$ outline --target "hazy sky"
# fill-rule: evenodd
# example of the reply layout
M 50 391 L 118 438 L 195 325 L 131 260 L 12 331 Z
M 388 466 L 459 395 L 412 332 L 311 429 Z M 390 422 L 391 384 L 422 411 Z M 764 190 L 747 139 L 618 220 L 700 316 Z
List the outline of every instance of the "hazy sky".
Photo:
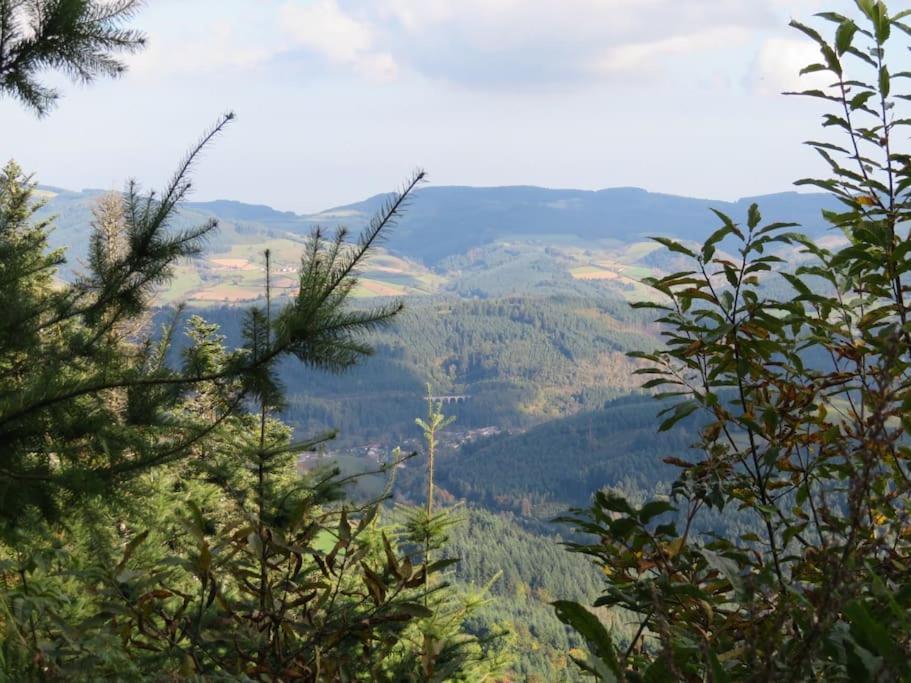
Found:
M 819 54 L 786 22 L 850 2 L 806 0 L 150 0 L 135 24 L 149 34 L 149 49 L 130 60 L 131 70 L 124 78 L 83 88 L 64 84 L 65 97 L 48 118 L 37 120 L 12 100 L 0 100 L 0 157 L 14 157 L 42 182 L 72 188 L 118 188 L 131 176 L 146 185 L 161 186 L 187 147 L 224 111 L 233 110 L 239 117 L 196 170 L 196 199 L 229 198 L 299 211 L 319 210 L 394 188 L 417 165 L 427 169 L 434 184 L 498 185 L 521 184 L 595 189 L 617 186 L 639 186 L 656 191 L 725 199 L 790 189 L 791 181 L 818 168 L 811 151 L 798 143 L 816 133 L 818 104 L 777 94 L 797 85 L 796 72 Z

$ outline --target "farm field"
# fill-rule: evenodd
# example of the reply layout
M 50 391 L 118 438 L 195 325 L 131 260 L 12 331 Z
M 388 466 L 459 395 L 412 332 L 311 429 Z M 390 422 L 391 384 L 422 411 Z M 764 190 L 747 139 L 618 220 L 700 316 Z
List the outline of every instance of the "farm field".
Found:
M 167 290 L 162 292 L 160 300 L 164 304 L 183 302 L 193 306 L 209 306 L 213 304 L 236 304 L 253 302 L 264 297 L 265 273 L 263 251 L 270 249 L 272 265 L 272 293 L 279 298 L 292 295 L 297 288 L 297 266 L 304 248 L 303 242 L 287 239 L 278 239 L 257 243 L 234 244 L 226 251 L 205 255 L 179 267 Z M 432 294 L 445 282 L 444 278 L 413 262 L 382 251 L 371 262 L 360 278 L 354 296 L 360 298 L 383 297 L 397 297 Z

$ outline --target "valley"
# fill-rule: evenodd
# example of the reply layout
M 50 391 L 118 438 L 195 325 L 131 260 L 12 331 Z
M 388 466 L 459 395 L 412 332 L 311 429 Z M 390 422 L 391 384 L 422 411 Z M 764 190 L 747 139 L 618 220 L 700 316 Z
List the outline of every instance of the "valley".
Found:
M 626 354 L 655 350 L 661 343 L 653 312 L 634 309 L 630 303 L 657 299 L 654 290 L 642 282 L 686 269 L 685 259 L 648 239 L 653 234 L 687 243 L 717 223 L 708 206 L 730 211 L 735 220 L 744 203 L 709 202 L 626 189 L 591 193 L 524 188 L 429 188 L 418 191 L 407 215 L 357 275 L 355 307 L 402 299 L 406 308 L 391 325 L 374 330 L 369 340 L 376 351 L 351 373 L 329 374 L 287 358 L 277 365 L 277 378 L 286 393 L 281 417 L 301 440 L 332 430 L 336 438 L 297 459 L 300 475 L 311 478 L 336 467 L 349 480 L 347 495 L 364 502 L 388 496 L 388 522 L 401 524 L 399 511 L 422 502 L 426 486 L 424 444 L 414 420 L 427 414 L 427 395 L 459 397 L 440 406 L 455 422 L 440 434 L 436 470 L 437 499 L 462 521 L 451 531 L 450 548 L 461 560 L 448 579 L 466 595 L 487 584 L 489 605 L 472 618 L 472 632 L 483 635 L 504 626 L 513 636 L 514 669 L 531 681 L 578 680 L 566 657 L 583 643 L 557 619 L 549 602 L 559 595 L 590 603 L 599 592 L 599 576 L 583 557 L 563 552 L 558 544 L 574 537 L 553 518 L 589 504 L 593 491 L 615 492 L 637 502 L 668 493 L 676 471 L 662 460 L 683 455 L 698 436 L 694 420 L 685 420 L 667 433 L 655 434 L 658 406 L 635 373 L 643 364 Z M 170 361 L 175 367 L 190 340 L 180 332 L 194 315 L 216 325 L 231 346 L 242 342 L 242 310 L 264 303 L 265 249 L 270 251 L 272 295 L 279 302 L 296 295 L 299 267 L 311 230 L 360 229 L 383 196 L 306 217 L 233 202 L 190 203 L 181 209 L 178 228 L 215 220 L 220 225 L 203 254 L 177 265 L 173 282 L 159 293 L 154 325 L 164 325 L 182 305 Z M 53 244 L 66 249 L 70 260 L 61 277 L 79 277 L 81 239 L 101 193 L 45 189 L 43 214 L 58 216 Z M 761 198 L 773 216 L 793 211 L 807 219 L 804 228 L 822 244 L 838 245 L 843 238 L 824 231 L 816 215 L 830 202 L 822 196 L 789 194 Z M 599 613 L 621 641 L 632 636 L 620 612 Z M 801 259 L 797 247 L 782 247 L 776 253 L 794 263 Z M 394 469 L 387 468 L 398 452 L 416 455 Z M 713 518 L 716 525 L 736 524 L 735 519 Z
M 593 490 L 613 490 L 638 501 L 668 490 L 675 471 L 661 459 L 684 454 L 697 435 L 688 420 L 667 434 L 655 435 L 656 405 L 634 373 L 641 364 L 625 355 L 631 351 L 648 351 L 660 344 L 652 314 L 629 305 L 655 296 L 641 281 L 683 269 L 679 258 L 647 239 L 648 229 L 609 229 L 622 220 L 605 209 L 602 231 L 582 200 L 555 205 L 549 190 L 433 188 L 419 192 L 409 215 L 359 274 L 355 300 L 362 306 L 395 297 L 407 305 L 394 324 L 372 334 L 375 353 L 353 372 L 332 376 L 287 360 L 278 369 L 287 397 L 282 416 L 301 439 L 336 429 L 336 439 L 299 459 L 304 476 L 334 467 L 355 478 L 347 491 L 354 499 L 366 501 L 389 492 L 396 506 L 420 503 L 426 483 L 422 441 L 414 420 L 426 413 L 426 394 L 465 397 L 442 407 L 456 422 L 441 434 L 437 475 L 438 499 L 465 520 L 452 534 L 453 552 L 463 558 L 450 579 L 465 590 L 490 582 L 490 608 L 482 611 L 472 627 L 481 634 L 502 623 L 516 634 L 517 669 L 533 681 L 576 680 L 564 653 L 582 644 L 557 620 L 548 602 L 558 595 L 591 601 L 598 591 L 598 576 L 583 558 L 563 553 L 554 542 L 568 532 L 551 521 L 571 508 L 587 506 Z M 264 249 L 271 250 L 273 290 L 280 300 L 296 291 L 296 270 L 310 230 L 319 222 L 346 221 L 356 230 L 368 210 L 383 201 L 379 198 L 306 218 L 226 201 L 188 205 L 179 218 L 187 224 L 215 218 L 221 226 L 205 254 L 178 267 L 173 284 L 161 293 L 158 321 L 165 322 L 174 303 L 187 303 L 183 321 L 196 314 L 217 325 L 232 345 L 241 341 L 240 310 L 264 301 Z M 700 201 L 635 192 L 642 215 L 658 222 L 667 203 L 702 215 L 674 231 L 671 224 L 654 232 L 686 241 L 693 232 L 708 231 L 714 218 Z M 94 193 L 46 194 L 63 227 L 55 237 L 76 252 L 80 221 L 90 221 Z M 826 203 L 814 194 L 768 197 L 774 212 L 802 208 L 809 216 Z M 380 472 L 398 448 L 419 454 L 392 472 Z M 576 210 L 583 222 L 558 223 L 553 214 Z M 527 227 L 517 225 L 513 210 L 526 217 Z M 178 334 L 175 355 L 188 342 Z M 614 626 L 621 639 L 627 627 L 619 621 Z M 809 230 L 819 235 L 819 224 L 810 221 Z M 423 232 L 434 247 L 415 237 Z

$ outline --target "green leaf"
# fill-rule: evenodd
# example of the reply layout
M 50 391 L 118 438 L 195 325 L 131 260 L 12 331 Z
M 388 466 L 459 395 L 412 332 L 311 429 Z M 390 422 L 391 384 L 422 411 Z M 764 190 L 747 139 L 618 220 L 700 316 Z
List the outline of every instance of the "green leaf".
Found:
M 874 594 L 885 600 L 893 616 L 899 623 L 902 629 L 907 630 L 911 629 L 911 623 L 906 612 L 898 603 L 891 589 L 885 583 L 875 572 L 871 566 L 867 565 L 867 570 L 872 578 L 872 585 Z
M 825 44 L 825 42 L 821 35 L 815 30 L 795 20 L 791 20 L 789 24 L 792 27 L 802 32 L 816 42 L 821 45 Z
M 201 547 L 199 554 L 196 558 L 194 565 L 196 570 L 197 575 L 200 579 L 204 579 L 208 574 L 211 564 L 211 553 L 208 544 L 204 543 Z
M 351 538 L 351 528 L 347 516 L 347 510 L 344 509 L 341 511 L 338 528 L 338 539 L 342 547 L 346 547 L 349 545 Z
M 606 668 L 613 677 L 604 680 L 611 681 L 619 680 L 622 674 L 616 651 L 610 635 L 598 618 L 578 603 L 569 601 L 558 601 L 551 603 L 559 620 L 573 628 L 583 637 L 591 651 Z
M 195 501 L 190 500 L 187 504 L 190 511 L 190 518 L 187 525 L 192 534 L 200 541 L 204 537 L 205 523 L 201 510 Z
M 700 407 L 697 401 L 688 401 L 679 404 L 673 408 L 673 414 L 659 425 L 658 431 L 661 432 L 667 431 L 673 427 L 676 423 L 685 418 L 694 412 Z
M 888 67 L 884 65 L 880 70 L 879 75 L 879 86 L 882 97 L 889 97 L 891 81 L 889 74 Z
M 879 654 L 894 665 L 904 665 L 904 660 L 902 652 L 891 636 L 888 629 L 875 617 L 871 613 L 863 602 L 858 600 L 849 604 L 845 609 L 845 613 L 848 618 L 852 630 L 856 635 L 864 647 Z
M 873 14 L 874 6 L 878 0 L 855 0 L 858 7 L 868 18 L 873 19 Z
M 400 570 L 399 565 L 385 531 L 383 531 L 381 535 L 387 560 L 387 570 L 399 579 L 404 578 Z
M 821 12 L 816 14 L 813 16 L 832 22 L 839 24 L 843 23 L 848 20 L 848 17 L 836 12 Z
M 667 501 L 651 501 L 642 507 L 639 511 L 638 516 L 641 523 L 646 524 L 655 517 L 665 513 L 677 510 L 672 504 Z
M 123 569 L 137 547 L 146 540 L 149 534 L 149 530 L 145 530 L 132 538 L 125 547 L 123 556 L 117 567 L 117 571 Z
M 762 219 L 760 211 L 757 203 L 752 203 L 749 208 L 748 213 L 748 227 L 752 230 L 758 227 Z
M 875 93 L 871 91 L 866 91 L 856 95 L 850 100 L 849 105 L 853 111 L 866 106 L 867 102 Z
M 413 617 L 430 619 L 434 614 L 432 610 L 418 603 L 406 602 L 397 607 L 398 612 Z
M 813 294 L 811 289 L 805 284 L 801 278 L 795 275 L 783 272 L 781 274 L 799 293 L 803 297 L 809 297 Z
M 669 666 L 667 657 L 659 657 L 652 662 L 645 672 L 643 677 L 644 683 L 668 683 L 676 678 Z
M 715 252 L 715 245 L 721 241 L 730 234 L 735 234 L 743 240 L 743 235 L 728 216 L 712 208 L 713 212 L 723 221 L 724 225 L 713 233 L 705 242 L 702 248 L 702 255 L 703 261 L 707 262 Z
M 666 238 L 658 237 L 651 237 L 652 240 L 661 244 L 671 251 L 683 254 L 695 258 L 696 254 L 695 253 L 678 242 Z
M 247 537 L 248 547 L 251 553 L 256 557 L 262 557 L 263 545 L 262 540 L 256 531 L 251 531 Z
M 595 495 L 596 502 L 599 506 L 608 511 L 631 515 L 635 514 L 634 510 L 627 500 L 621 496 L 612 492 L 598 491 Z
M 883 2 L 875 2 L 871 19 L 872 18 L 874 25 L 877 44 L 881 46 L 887 42 L 891 35 L 891 24 L 886 7 Z
M 827 44 L 823 44 L 821 47 L 822 54 L 830 70 L 840 77 L 843 72 L 841 63 L 839 58 L 835 51 Z
M 363 577 L 369 593 L 374 602 L 374 604 L 378 606 L 384 602 L 386 597 L 386 587 L 380 576 L 369 567 L 365 562 L 361 562 L 361 566 L 364 573 Z
M 828 67 L 826 65 L 819 63 L 814 63 L 803 68 L 798 72 L 801 76 L 816 72 L 827 71 Z
M 809 487 L 808 483 L 803 483 L 798 487 L 795 498 L 795 501 L 798 506 L 802 506 L 808 499 L 810 494 Z
M 729 674 L 723 667 L 714 651 L 711 647 L 707 647 L 707 656 L 712 675 L 712 683 L 728 683 L 731 679 Z
M 739 566 L 735 561 L 706 548 L 703 548 L 701 553 L 711 567 L 717 571 L 730 583 L 736 595 L 739 597 L 743 596 L 745 592 L 742 578 Z
M 836 50 L 839 55 L 844 54 L 851 46 L 852 41 L 858 29 L 857 25 L 852 21 L 848 20 L 840 24 L 836 32 Z

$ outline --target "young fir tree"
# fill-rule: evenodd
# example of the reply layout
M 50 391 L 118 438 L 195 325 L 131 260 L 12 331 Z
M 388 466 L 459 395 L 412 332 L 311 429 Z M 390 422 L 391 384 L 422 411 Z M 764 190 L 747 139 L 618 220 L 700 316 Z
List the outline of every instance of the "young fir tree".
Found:
M 416 654 L 415 666 L 402 670 L 412 681 L 497 681 L 508 669 L 511 659 L 504 645 L 506 630 L 496 630 L 481 637 L 466 634 L 466 625 L 489 601 L 488 593 L 491 585 L 499 578 L 498 574 L 490 578 L 485 585 L 463 594 L 452 589 L 441 576 L 436 578 L 431 571 L 423 575 L 423 604 L 428 610 L 428 614 L 410 626 L 403 639 L 405 653 L 411 650 Z M 433 398 L 431 385 L 427 385 L 427 416 L 414 421 L 421 428 L 426 448 L 426 498 L 423 506 L 403 509 L 397 517 L 403 520 L 402 540 L 405 544 L 422 550 L 424 564 L 437 570 L 436 574 L 457 563 L 459 559 L 445 557 L 432 561 L 433 555 L 447 547 L 449 529 L 463 522 L 451 507 L 438 510 L 434 508 L 434 470 L 441 431 L 454 422 L 455 417 L 443 415 L 441 402 Z
M 125 26 L 142 5 L 140 0 L 0 0 L 0 93 L 16 97 L 39 115 L 46 114 L 60 97 L 59 92 L 41 82 L 42 73 L 49 70 L 61 71 L 76 81 L 87 83 L 100 76 L 116 77 L 125 70 L 125 65 L 117 59 L 118 54 L 135 52 L 144 45 L 145 40 L 142 34 Z
M 179 455 L 202 427 L 199 423 L 173 424 L 162 410 L 191 388 L 195 378 L 166 369 L 163 350 L 150 336 L 126 336 L 144 316 L 156 289 L 167 281 L 176 262 L 197 254 L 206 235 L 216 226 L 212 223 L 179 232 L 169 229 L 177 203 L 190 191 L 187 170 L 200 151 L 231 119 L 226 116 L 191 153 L 163 194 L 142 197 L 133 183 L 123 197 L 121 235 L 111 235 L 111 225 L 98 220 L 90 239 L 89 270 L 68 285 L 55 282 L 56 269 L 63 261 L 63 253 L 47 251 L 47 235 L 51 222 L 32 220 L 41 203 L 33 201 L 33 185 L 13 163 L 0 178 L 0 251 L 4 253 L 0 293 L 9 305 L 0 334 L 0 439 L 3 443 L 0 522 L 9 529 L 32 506 L 53 517 L 66 502 L 98 492 L 134 472 Z M 237 373 L 243 366 L 238 355 Z
M 654 354 L 638 354 L 650 363 L 646 386 L 678 401 L 664 413 L 663 431 L 694 412 L 703 416 L 701 438 L 694 453 L 666 460 L 681 469 L 671 497 L 637 505 L 617 495 L 599 492 L 592 508 L 569 519 L 578 531 L 597 536 L 599 543 L 573 543 L 573 550 L 592 556 L 603 568 L 606 589 L 595 606 L 622 607 L 637 618 L 635 636 L 618 643 L 593 614 L 574 602 L 555 602 L 558 615 L 587 639 L 591 655 L 580 666 L 604 681 L 911 681 L 911 511 L 907 505 L 911 486 L 911 329 L 908 274 L 911 269 L 911 157 L 902 147 L 910 121 L 903 107 L 909 96 L 901 87 L 909 75 L 889 66 L 898 39 L 911 34 L 909 9 L 892 15 L 883 1 L 857 0 L 854 17 L 828 11 L 817 17 L 832 33 L 794 22 L 820 49 L 821 60 L 803 71 L 825 76 L 828 86 L 800 93 L 832 106 L 823 123 L 842 137 L 808 142 L 833 169 L 829 178 L 800 181 L 832 192 L 842 209 L 824 213 L 846 244 L 832 251 L 780 224 L 764 224 L 755 204 L 741 225 L 719 213 L 720 227 L 698 248 L 663 239 L 657 241 L 691 260 L 687 271 L 648 281 L 664 301 L 645 305 L 660 312 L 667 347 Z M 751 530 L 734 535 L 718 524 L 719 512 Z M 779 275 L 794 293 L 782 299 L 774 294 Z M 786 252 L 803 262 L 791 273 L 783 265 Z
M 337 370 L 351 366 L 369 349 L 358 335 L 392 318 L 400 309 L 398 302 L 367 311 L 345 309 L 355 270 L 392 223 L 422 175 L 418 173 L 368 227 L 354 251 L 345 251 L 345 233 L 308 255 L 299 295 L 275 315 L 267 349 L 235 349 L 218 372 L 208 372 L 202 364 L 191 362 L 177 370 L 164 363 L 173 329 L 156 341 L 149 333 L 126 335 L 145 315 L 156 291 L 169 280 L 176 262 L 197 254 L 215 222 L 184 230 L 171 229 L 177 205 L 190 189 L 187 171 L 204 146 L 232 119 L 229 114 L 191 152 L 163 193 L 142 196 L 132 183 L 123 196 L 123 232 L 112 249 L 108 221 L 98 221 L 90 243 L 89 271 L 69 284 L 57 286 L 52 281 L 62 254 L 46 252 L 47 223 L 30 221 L 37 208 L 28 180 L 12 165 L 0 180 L 0 250 L 5 254 L 0 293 L 10 305 L 0 336 L 0 441 L 7 445 L 1 463 L 0 523 L 13 527 L 25 509 L 36 506 L 47 516 L 58 514 L 60 506 L 85 496 L 115 491 L 117 484 L 150 467 L 179 458 L 261 386 L 271 362 L 289 355 L 315 367 Z M 240 377 L 240 383 L 220 414 L 179 419 L 166 410 L 205 381 L 227 386 Z
M 442 412 L 442 403 L 433 399 L 431 386 L 427 384 L 427 393 L 428 412 L 426 421 L 418 417 L 414 422 L 421 428 L 426 443 L 427 459 L 427 490 L 425 504 L 425 512 L 428 528 L 425 532 L 424 547 L 425 563 L 429 560 L 434 537 L 444 530 L 433 523 L 434 515 L 434 471 L 438 437 L 440 432 L 455 421 L 455 416 L 445 416 Z

